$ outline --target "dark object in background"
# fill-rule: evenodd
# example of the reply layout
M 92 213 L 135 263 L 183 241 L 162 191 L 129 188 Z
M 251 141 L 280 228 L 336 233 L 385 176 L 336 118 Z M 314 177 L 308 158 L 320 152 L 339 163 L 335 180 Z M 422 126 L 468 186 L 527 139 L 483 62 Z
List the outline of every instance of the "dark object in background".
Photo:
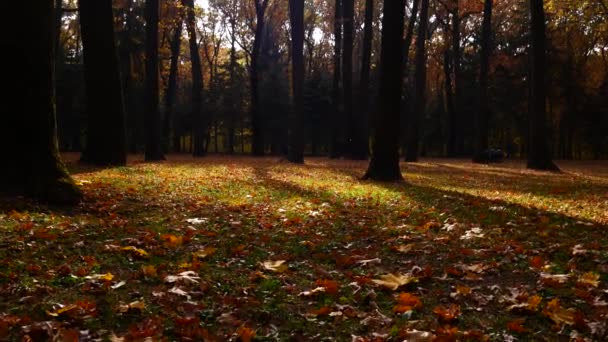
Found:
M 506 156 L 506 155 L 502 150 L 498 149 L 487 149 L 483 151 L 483 155 L 486 163 L 494 163 L 503 162 Z

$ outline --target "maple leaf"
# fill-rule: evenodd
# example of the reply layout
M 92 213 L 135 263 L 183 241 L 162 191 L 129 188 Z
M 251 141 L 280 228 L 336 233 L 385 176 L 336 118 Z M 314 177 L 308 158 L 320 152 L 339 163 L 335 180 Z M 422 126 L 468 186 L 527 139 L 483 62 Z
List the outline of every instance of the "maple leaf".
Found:
M 254 338 L 256 334 L 254 330 L 248 327 L 242 326 L 237 329 L 237 334 L 241 341 L 242 342 L 251 342 L 253 338 Z
M 166 247 L 176 248 L 177 247 L 181 246 L 183 243 L 183 238 L 182 236 L 178 236 L 171 234 L 162 234 L 160 237 Z
M 403 341 L 428 342 L 431 342 L 436 341 L 436 337 L 433 333 L 426 331 L 421 331 L 414 329 L 412 330 L 408 330 L 404 332 L 399 334 L 399 337 L 403 339 Z
M 127 247 L 122 247 L 121 250 L 129 252 L 131 252 L 132 255 L 139 257 L 144 258 L 148 257 L 148 253 L 145 250 L 137 248 L 133 246 L 125 246 Z
M 283 273 L 288 270 L 288 265 L 287 265 L 285 260 L 278 260 L 274 261 L 266 261 L 260 264 L 262 265 L 264 269 L 278 273 Z
M 123 313 L 124 313 L 128 312 L 132 310 L 136 310 L 143 311 L 146 307 L 145 302 L 141 301 L 135 301 L 128 304 L 121 304 L 117 307 L 116 312 Z
M 46 311 L 47 314 L 54 317 L 57 317 L 61 315 L 72 311 L 78 309 L 78 306 L 74 304 L 70 304 L 68 305 L 62 305 L 57 309 L 53 311 Z
M 100 280 L 102 280 L 108 282 L 112 281 L 114 279 L 114 275 L 111 273 L 106 273 L 104 274 L 97 274 L 85 277 L 85 279 Z
M 422 307 L 422 303 L 419 298 L 414 295 L 410 293 L 400 293 L 397 300 L 398 304 L 393 307 L 393 311 L 397 313 L 402 313 L 410 311 Z
M 518 333 L 523 333 L 527 331 L 528 330 L 521 325 L 524 323 L 525 323 L 525 319 L 517 319 L 507 323 L 507 329 L 510 331 Z
M 193 283 L 199 283 L 199 281 L 197 281 L 201 278 L 193 271 L 184 271 L 186 272 L 182 272 L 177 275 L 170 275 L 165 277 L 165 282 L 169 283 L 173 283 L 182 280 Z
M 383 286 L 392 290 L 396 290 L 400 287 L 408 284 L 417 282 L 419 279 L 410 275 L 395 274 L 391 274 L 381 275 L 379 279 L 373 279 L 372 282 L 379 286 Z
M 394 250 L 399 252 L 402 253 L 406 254 L 412 251 L 415 246 L 415 244 L 411 243 L 413 244 L 401 245 L 400 245 L 393 247 Z
M 594 287 L 598 287 L 600 283 L 599 278 L 600 280 L 600 275 L 596 273 L 592 272 L 588 272 L 581 275 L 578 279 L 578 284 L 590 286 Z
M 334 295 L 338 293 L 338 289 L 339 287 L 337 282 L 332 280 L 321 279 L 316 281 L 316 285 L 323 288 L 326 293 L 332 294 Z
M 312 311 L 311 313 L 314 315 L 318 316 L 322 316 L 329 315 L 332 309 L 326 306 L 324 306 L 320 308 Z
M 534 312 L 538 310 L 538 307 L 542 300 L 542 297 L 538 296 L 539 295 L 535 295 L 529 297 L 526 302 L 521 303 L 512 305 L 506 310 L 510 311 L 519 310 L 523 310 L 531 312 Z
M 142 272 L 144 275 L 145 276 L 149 277 L 153 277 L 157 276 L 157 270 L 155 266 L 153 265 L 145 265 L 143 266 L 142 267 Z

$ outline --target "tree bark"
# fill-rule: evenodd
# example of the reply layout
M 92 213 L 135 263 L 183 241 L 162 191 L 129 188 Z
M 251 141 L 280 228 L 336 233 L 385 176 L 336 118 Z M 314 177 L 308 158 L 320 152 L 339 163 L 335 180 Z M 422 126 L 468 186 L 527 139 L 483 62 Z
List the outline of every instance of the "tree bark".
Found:
M 329 152 L 330 158 L 339 158 L 342 153 L 342 140 L 341 133 L 342 129 L 341 122 L 342 104 L 341 100 L 342 96 L 341 85 L 342 69 L 341 71 L 342 45 L 342 0 L 335 0 L 334 36 L 334 54 L 333 95 L 333 112 L 331 116 L 330 132 L 330 150 Z
M 268 3 L 268 0 L 255 0 L 256 20 L 256 26 L 251 58 L 250 76 L 251 90 L 251 108 L 252 142 L 252 154 L 255 156 L 263 156 L 265 150 L 263 125 L 258 106 L 259 106 L 259 68 L 258 61 L 261 47 L 265 24 L 265 14 Z
M 403 91 L 401 113 L 402 121 L 401 125 L 402 129 L 402 135 L 401 139 L 402 143 L 402 151 L 404 154 L 407 149 L 407 118 L 410 114 L 410 109 L 408 105 L 412 88 L 408 81 L 409 75 L 409 59 L 411 44 L 412 44 L 415 25 L 418 15 L 420 0 L 414 0 L 412 6 L 411 13 L 403 46 L 404 62 L 403 69 L 402 67 L 403 73 L 404 87 Z
M 159 161 L 165 159 L 162 149 L 161 138 L 161 118 L 159 106 L 159 41 L 158 37 L 159 31 L 159 0 L 146 0 L 145 9 L 146 33 L 145 47 L 146 51 L 146 57 L 145 102 L 146 111 L 145 116 L 146 130 L 145 161 Z
M 343 70 L 342 79 L 343 101 L 344 107 L 344 117 L 346 121 L 342 123 L 346 128 L 346 143 L 349 155 L 352 157 L 354 153 L 356 144 L 357 126 L 358 122 L 353 112 L 353 82 L 352 78 L 353 72 L 353 57 L 354 23 L 354 0 L 342 0 L 343 12 L 343 43 L 342 66 Z
M 464 131 L 465 119 L 462 112 L 462 104 L 461 102 L 462 88 L 461 55 L 461 24 L 459 0 L 454 0 L 454 8 L 452 14 L 452 69 L 454 76 L 453 80 L 454 84 L 453 103 L 453 121 L 449 124 L 453 126 L 452 131 L 455 137 L 451 138 L 454 142 L 453 151 L 453 155 L 462 155 L 464 152 L 464 146 L 465 142 Z
M 480 60 L 479 89 L 479 107 L 476 112 L 475 125 L 475 142 L 473 162 L 480 163 L 488 162 L 490 159 L 486 152 L 488 148 L 488 123 L 490 111 L 488 84 L 488 78 L 490 57 L 492 46 L 492 10 L 493 0 L 485 0 L 483 21 L 482 28 L 482 34 Z
M 230 111 L 228 115 L 227 130 L 227 154 L 234 154 L 235 150 L 235 134 L 237 103 L 236 69 L 237 65 L 236 46 L 236 19 L 232 18 L 230 20 L 232 29 L 231 32 L 231 39 L 230 62 L 229 66 L 230 88 L 230 95 L 231 99 L 229 105 Z
M 163 139 L 165 145 L 168 149 L 170 144 L 173 118 L 173 112 L 177 89 L 177 77 L 181 43 L 181 37 L 183 29 L 183 21 L 181 17 L 179 17 L 176 22 L 171 43 L 171 56 L 169 76 L 165 97 L 165 115 L 163 119 Z M 179 146 L 173 146 L 173 151 L 179 150 Z M 177 134 L 175 127 L 173 127 L 173 135 Z
M 84 54 L 87 114 L 88 114 L 87 143 L 81 159 L 82 162 L 98 165 L 126 165 L 127 158 L 126 149 L 126 135 L 124 102 L 117 51 L 114 36 L 114 22 L 111 0 L 79 0 L 81 30 Z
M 304 0 L 289 0 L 289 8 L 291 25 L 292 47 L 292 76 L 293 98 L 293 105 L 290 123 L 288 151 L 288 160 L 293 163 L 304 163 L 303 123 L 304 107 L 304 76 L 305 72 L 303 51 L 304 47 Z
M 374 0 L 366 0 L 365 10 L 363 46 L 361 73 L 361 79 L 359 95 L 360 99 L 360 107 L 358 111 L 357 127 L 355 139 L 353 158 L 360 160 L 367 160 L 369 153 L 369 128 L 370 116 L 369 107 L 370 97 L 369 93 L 370 83 L 371 58 L 373 34 L 374 4 Z
M 194 0 L 182 0 L 183 3 L 187 10 L 186 26 L 189 37 L 189 45 L 191 61 L 192 81 L 192 109 L 193 135 L 193 156 L 198 157 L 205 155 L 206 122 L 203 112 L 203 81 L 202 66 L 196 34 L 196 21 L 194 9 Z
M 384 11 L 382 23 L 383 30 L 382 34 L 380 84 L 380 105 L 378 119 L 375 132 L 375 136 L 370 164 L 364 178 L 382 181 L 397 181 L 402 180 L 399 164 L 399 129 L 402 80 L 403 49 L 399 48 L 403 42 L 403 36 L 405 8 L 404 0 L 394 0 L 384 2 Z
M 5 148 L 4 162 L 0 170 L 0 192 L 27 195 L 37 199 L 54 203 L 69 204 L 77 203 L 81 197 L 81 193 L 68 174 L 61 160 L 58 150 L 56 131 L 54 87 L 54 31 L 55 16 L 53 0 L 40 0 L 28 3 L 27 14 L 30 22 L 19 29 L 19 34 L 8 34 L 0 44 L 3 51 L 10 51 L 5 77 L 11 80 L 11 86 L 5 90 L 8 101 L 3 109 L 11 115 L 4 115 L 5 120 L 0 127 L 0 142 Z M 18 148 L 14 146 L 25 137 L 29 138 L 27 143 Z
M 413 112 L 410 116 L 408 122 L 408 131 L 406 156 L 405 160 L 409 162 L 418 162 L 420 131 L 420 120 L 425 117 L 426 97 L 426 61 L 427 57 L 426 48 L 426 42 L 428 27 L 429 0 L 422 0 L 421 7 L 419 29 L 416 44 L 416 60 L 415 83 L 415 90 Z
M 545 91 L 546 81 L 546 47 L 545 16 L 543 4 L 543 0 L 530 0 L 531 22 L 531 38 L 532 60 L 530 86 L 531 101 L 529 117 L 529 149 L 527 167 L 531 169 L 557 171 L 560 169 L 553 163 L 548 143 L 548 132 L 546 120 L 546 95 Z

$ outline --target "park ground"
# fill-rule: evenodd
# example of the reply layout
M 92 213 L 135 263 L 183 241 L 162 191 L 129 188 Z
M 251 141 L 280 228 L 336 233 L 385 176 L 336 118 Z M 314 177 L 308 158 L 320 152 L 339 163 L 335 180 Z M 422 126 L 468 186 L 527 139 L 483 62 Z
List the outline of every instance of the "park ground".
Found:
M 455 341 L 560 340 L 595 341 L 608 340 L 608 162 L 559 162 L 562 174 L 528 171 L 520 161 L 484 166 L 461 160 L 429 159 L 402 165 L 405 182 L 386 184 L 360 180 L 367 163 L 311 158 L 301 167 L 277 159 L 210 156 L 200 160 L 173 155 L 164 163 L 143 163 L 140 157 L 132 157 L 127 167 L 101 169 L 79 166 L 75 155 L 66 155 L 69 169 L 84 193 L 84 202 L 73 208 L 50 207 L 20 198 L 0 198 L 0 340 L 115 341 L 222 341 L 226 340 L 359 341 Z

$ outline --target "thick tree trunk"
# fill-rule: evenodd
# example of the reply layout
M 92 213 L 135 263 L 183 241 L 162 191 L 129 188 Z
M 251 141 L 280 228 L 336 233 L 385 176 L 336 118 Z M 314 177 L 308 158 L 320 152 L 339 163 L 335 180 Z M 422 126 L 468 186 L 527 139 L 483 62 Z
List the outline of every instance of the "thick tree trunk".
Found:
M 133 8 L 133 0 L 127 0 L 125 5 L 126 9 L 125 28 L 126 33 L 121 44 L 120 55 L 120 61 L 122 65 L 122 71 L 123 93 L 125 101 L 126 115 L 127 146 L 130 153 L 138 153 L 138 146 L 141 141 L 140 137 L 139 116 L 140 111 L 138 110 L 134 93 L 132 63 L 134 48 L 133 39 L 135 19 L 136 20 Z
M 407 150 L 407 119 L 410 114 L 410 109 L 408 105 L 412 88 L 408 81 L 409 75 L 409 58 L 411 45 L 413 40 L 413 36 L 416 22 L 418 15 L 420 0 L 414 0 L 412 5 L 411 14 L 407 28 L 406 34 L 403 46 L 404 61 L 403 70 L 404 89 L 403 90 L 401 113 L 402 123 L 401 122 L 402 135 L 401 139 L 402 143 L 402 154 Z
M 4 162 L 0 170 L 0 192 L 23 194 L 54 203 L 72 204 L 79 201 L 81 194 L 68 174 L 59 156 L 56 131 L 54 92 L 54 0 L 41 0 L 28 3 L 27 15 L 30 21 L 19 30 L 19 34 L 8 34 L 0 44 L 3 51 L 10 51 L 5 77 L 11 81 L 11 86 L 4 91 L 9 101 L 5 105 L 5 120 L 0 127 L 0 143 L 5 147 Z M 14 146 L 27 136 L 27 143 L 18 148 Z
M 382 181 L 397 181 L 402 179 L 399 164 L 399 131 L 402 78 L 403 49 L 394 47 L 400 47 L 403 41 L 405 5 L 403 0 L 385 1 L 382 24 L 383 30 L 382 35 L 380 85 L 380 108 L 375 133 L 372 156 L 365 178 Z
M 425 117 L 426 97 L 426 61 L 427 57 L 426 48 L 426 42 L 428 27 L 429 0 L 422 0 L 421 6 L 419 27 L 416 45 L 416 60 L 415 83 L 415 88 L 413 112 L 409 117 L 408 124 L 408 131 L 406 156 L 405 160 L 409 162 L 414 162 L 418 161 L 420 133 L 420 120 Z
M 180 17 L 176 21 L 172 39 L 171 42 L 171 56 L 169 76 L 165 97 L 165 115 L 163 119 L 163 135 L 164 145 L 168 148 L 170 147 L 171 137 L 171 125 L 173 121 L 173 112 L 177 89 L 177 77 L 181 43 L 181 37 L 183 29 L 183 22 Z M 179 150 L 179 146 L 173 146 L 173 151 Z M 177 134 L 173 128 L 173 134 Z
M 291 112 L 288 151 L 288 160 L 293 163 L 304 163 L 304 157 L 303 121 L 304 111 L 304 58 L 303 54 L 304 42 L 304 0 L 289 0 L 289 7 L 291 27 L 292 43 L 292 66 L 293 108 Z
M 97 165 L 126 165 L 126 135 L 124 101 L 120 75 L 118 57 L 114 37 L 114 24 L 111 0 L 79 0 L 81 30 L 84 53 L 85 76 L 88 122 L 86 146 L 80 161 Z
M 157 161 L 165 159 L 163 154 L 161 140 L 161 118 L 159 106 L 159 41 L 158 37 L 159 31 L 159 0 L 146 0 L 145 9 L 146 31 L 146 76 L 145 83 L 146 133 L 145 156 L 145 161 Z
M 357 126 L 354 144 L 353 159 L 367 160 L 369 153 L 369 126 L 370 118 L 369 107 L 370 97 L 369 93 L 370 83 L 371 57 L 373 34 L 374 4 L 374 0 L 366 0 L 365 10 L 363 46 L 361 73 L 361 79 L 359 95 L 360 101 L 360 106 L 358 110 Z
M 198 157 L 205 155 L 205 144 L 207 125 L 203 112 L 203 83 L 202 66 L 196 34 L 196 21 L 194 9 L 194 0 L 182 0 L 184 5 L 187 9 L 186 26 L 189 37 L 189 45 L 191 61 L 192 81 L 192 109 L 193 135 L 193 156 Z
M 342 68 L 341 70 L 342 42 L 342 0 L 335 0 L 334 36 L 334 54 L 333 97 L 333 112 L 331 116 L 330 131 L 330 150 L 329 154 L 330 158 L 339 158 L 342 153 L 342 125 L 341 118 L 342 108 L 341 101 L 342 95 L 341 86 Z
M 342 123 L 346 128 L 346 143 L 348 150 L 348 154 L 352 157 L 353 155 L 357 131 L 357 119 L 353 112 L 353 57 L 354 23 L 354 0 L 342 0 L 343 12 L 343 43 L 342 66 L 343 70 L 342 79 L 342 83 L 344 110 L 344 117 L 346 121 Z
M 490 57 L 492 46 L 491 35 L 492 37 L 492 10 L 493 0 L 485 0 L 483 21 L 482 28 L 482 34 L 480 60 L 479 89 L 479 107 L 476 112 L 475 125 L 475 141 L 473 162 L 480 163 L 489 161 L 489 156 L 485 152 L 488 148 L 488 123 L 490 111 L 488 84 L 488 78 Z
M 258 106 L 259 106 L 259 67 L 258 62 L 262 41 L 262 37 L 264 32 L 265 20 L 265 12 L 268 4 L 268 0 L 255 0 L 256 16 L 256 26 L 251 58 L 250 78 L 251 88 L 251 108 L 252 142 L 252 154 L 255 156 L 263 156 L 265 148 L 264 141 L 264 132 L 262 120 Z
M 558 167 L 553 163 L 548 144 L 548 139 L 546 119 L 546 97 L 545 88 L 546 48 L 545 17 L 543 4 L 543 0 L 530 0 L 531 20 L 531 38 L 532 60 L 530 86 L 531 101 L 529 117 L 529 149 L 527 167 L 531 169 L 558 171 Z
M 454 75 L 453 112 L 453 116 L 454 120 L 449 124 L 454 125 L 452 130 L 454 133 L 453 139 L 455 143 L 454 150 L 456 155 L 461 155 L 464 153 L 465 137 L 464 126 L 467 121 L 462 110 L 462 85 L 461 59 L 462 54 L 461 49 L 461 24 L 459 0 L 454 0 L 454 9 L 452 13 L 452 70 Z

